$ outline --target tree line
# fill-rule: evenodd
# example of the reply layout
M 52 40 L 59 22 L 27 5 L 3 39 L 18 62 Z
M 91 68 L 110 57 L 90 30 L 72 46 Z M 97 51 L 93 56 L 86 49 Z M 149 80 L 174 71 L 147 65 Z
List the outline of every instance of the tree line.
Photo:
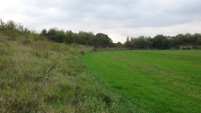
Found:
M 123 44 L 119 42 L 117 43 L 113 43 L 112 39 L 108 37 L 108 35 L 103 33 L 99 33 L 95 34 L 91 32 L 87 32 L 81 31 L 77 33 L 72 32 L 71 30 L 67 30 L 67 31 L 55 28 L 51 28 L 48 30 L 44 29 L 39 33 L 36 32 L 24 27 L 19 23 L 17 23 L 11 20 L 7 22 L 3 22 L 0 18 L 0 33 L 2 33 L 14 39 L 18 36 L 23 36 L 29 39 L 34 41 L 46 39 L 61 43 L 71 44 L 73 43 L 77 44 L 88 45 L 96 47 L 108 47 L 119 48 L 140 49 L 164 49 L 179 48 L 180 45 L 192 45 L 196 46 L 197 45 L 201 45 L 201 34 L 199 33 L 192 34 L 188 33 L 184 34 L 179 34 L 175 36 L 171 36 L 157 35 L 154 37 L 140 36 L 135 38 L 131 37 L 127 37 L 127 41 Z
M 85 45 L 88 45 L 98 47 L 111 47 L 113 43 L 111 39 L 106 34 L 102 33 L 97 33 L 96 35 L 91 32 L 87 32 L 81 31 L 78 33 L 74 33 L 70 30 L 66 31 L 57 29 L 58 28 L 50 28 L 49 30 L 43 29 L 40 34 L 48 38 L 49 39 L 57 42 L 70 44 L 73 43 Z
M 103 33 L 99 33 L 95 34 L 91 32 L 87 32 L 81 31 L 78 33 L 74 33 L 70 30 L 66 31 L 55 28 L 51 28 L 48 30 L 44 29 L 39 33 L 35 32 L 23 27 L 20 23 L 17 23 L 11 20 L 7 22 L 3 22 L 0 18 L 0 32 L 8 36 L 9 36 L 13 39 L 20 35 L 26 36 L 25 37 L 35 41 L 40 39 L 45 38 L 56 42 L 69 44 L 73 43 L 77 44 L 88 45 L 96 47 L 111 47 L 113 44 L 112 40 L 107 35 Z
M 194 46 L 201 45 L 201 34 L 199 33 L 192 34 L 188 33 L 184 34 L 179 34 L 175 36 L 171 36 L 157 35 L 156 36 L 152 38 L 153 37 L 140 36 L 136 38 L 130 37 L 132 38 L 127 37 L 127 39 L 124 45 L 128 48 L 131 49 L 170 49 L 179 48 L 180 45 L 192 45 Z

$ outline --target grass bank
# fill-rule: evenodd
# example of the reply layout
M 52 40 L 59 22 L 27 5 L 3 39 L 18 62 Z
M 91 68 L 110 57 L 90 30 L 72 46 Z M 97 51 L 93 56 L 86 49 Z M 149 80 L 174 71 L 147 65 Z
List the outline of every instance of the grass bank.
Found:
M 87 75 L 85 68 L 81 60 L 82 55 L 91 50 L 93 48 L 84 46 L 71 44 L 70 45 L 55 43 L 49 41 L 44 39 L 42 40 L 31 40 L 22 36 L 19 36 L 11 40 L 11 38 L 7 36 L 0 34 L 0 113 L 10 113 L 14 112 L 21 113 L 42 112 L 53 113 L 57 113 L 61 112 L 66 113 L 101 113 L 103 112 L 108 113 L 115 112 L 119 112 L 119 108 L 114 99 L 112 99 L 111 93 L 104 89 L 97 79 L 92 76 Z
M 154 113 L 168 113 L 166 112 L 175 113 L 201 113 L 201 74 L 201 51 L 197 51 L 195 50 L 191 51 L 167 50 L 161 51 L 121 51 L 99 52 L 86 54 L 83 59 L 89 71 L 108 84 L 108 85 L 114 93 L 121 96 L 119 102 L 124 108 L 125 112 L 131 112 Z

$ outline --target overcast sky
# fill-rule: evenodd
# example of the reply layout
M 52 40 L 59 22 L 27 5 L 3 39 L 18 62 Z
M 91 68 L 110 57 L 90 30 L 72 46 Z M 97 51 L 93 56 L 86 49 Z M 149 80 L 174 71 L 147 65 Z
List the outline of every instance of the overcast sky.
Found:
M 127 36 L 134 37 L 143 35 L 148 36 L 154 36 L 158 34 L 171 35 L 169 36 L 175 35 L 181 33 L 201 33 L 201 0 L 0 0 L 0 18 L 4 21 L 12 20 L 20 23 L 24 26 L 29 28 L 33 30 L 39 31 L 44 28 L 48 29 L 55 27 L 66 30 L 71 30 L 75 32 L 83 31 L 97 33 L 104 33 L 108 35 L 115 42 L 125 42 Z

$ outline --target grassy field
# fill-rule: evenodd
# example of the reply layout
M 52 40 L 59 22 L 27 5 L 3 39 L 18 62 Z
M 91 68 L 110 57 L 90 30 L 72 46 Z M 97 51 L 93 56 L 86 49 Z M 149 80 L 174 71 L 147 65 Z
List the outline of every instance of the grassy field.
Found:
M 97 52 L 92 52 L 93 48 L 92 47 L 73 44 L 67 44 L 55 43 L 41 37 L 26 36 L 22 34 L 19 34 L 13 37 L 0 32 L 0 113 L 25 113 L 38 112 L 55 113 L 59 112 L 64 113 L 121 113 L 148 112 L 159 113 L 164 112 L 201 113 L 201 82 L 200 71 L 201 63 L 201 51 L 119 51 Z
M 90 53 L 86 54 L 83 58 L 84 62 L 86 65 L 89 73 L 93 73 L 98 78 L 103 81 L 104 84 L 108 84 L 112 91 L 121 98 L 119 102 L 124 108 L 124 112 L 132 112 L 155 113 L 201 113 L 201 51 L 194 50 L 192 51 L 167 50 L 159 51 L 139 51 L 116 51 L 100 52 Z

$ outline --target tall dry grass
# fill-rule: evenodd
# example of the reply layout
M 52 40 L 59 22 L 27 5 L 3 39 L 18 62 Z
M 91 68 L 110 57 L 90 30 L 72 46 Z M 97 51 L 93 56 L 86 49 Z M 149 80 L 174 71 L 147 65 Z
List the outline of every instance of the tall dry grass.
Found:
M 69 45 L 54 43 L 50 42 L 46 40 L 31 40 L 28 38 L 21 36 L 22 37 L 15 40 L 10 40 L 9 37 L 5 36 L 1 34 L 1 38 L 5 43 L 0 42 L 0 113 L 17 112 L 23 113 L 32 112 L 60 112 L 79 113 L 83 113 L 106 112 L 104 113 L 118 112 L 119 108 L 116 102 L 114 95 L 110 92 L 100 85 L 100 81 L 96 78 L 87 74 L 81 60 L 81 56 L 85 53 L 92 50 L 92 48 L 80 45 L 74 45 L 76 44 Z

